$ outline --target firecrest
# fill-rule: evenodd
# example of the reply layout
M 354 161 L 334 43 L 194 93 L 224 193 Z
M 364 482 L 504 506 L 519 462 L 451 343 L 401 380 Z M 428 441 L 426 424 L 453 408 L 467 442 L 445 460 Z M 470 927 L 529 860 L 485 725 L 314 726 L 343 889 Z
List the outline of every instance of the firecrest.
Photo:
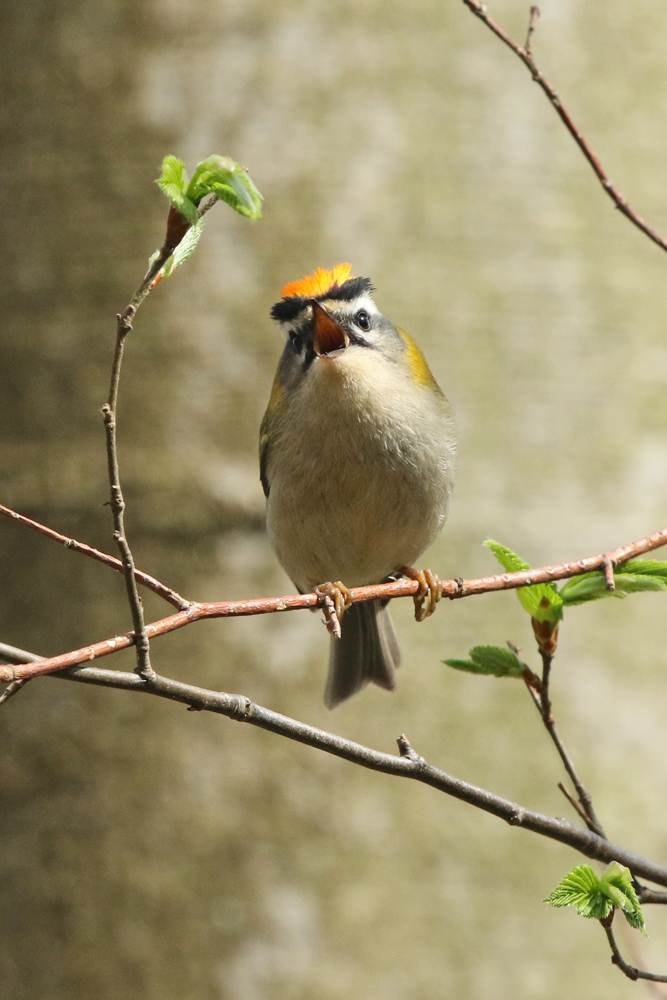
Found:
M 333 635 L 324 703 L 331 709 L 371 681 L 392 691 L 401 656 L 384 600 L 350 603 L 347 588 L 383 582 L 404 575 L 418 578 L 421 587 L 415 600 L 419 620 L 432 611 L 439 596 L 439 581 L 428 571 L 418 573 L 410 567 L 440 531 L 446 519 L 453 480 L 456 434 L 452 411 L 415 342 L 380 313 L 372 298 L 373 287 L 369 279 L 352 277 L 350 264 L 342 264 L 286 285 L 271 313 L 287 337 L 260 432 L 260 474 L 267 500 L 267 529 L 279 561 L 301 593 L 317 592 Z

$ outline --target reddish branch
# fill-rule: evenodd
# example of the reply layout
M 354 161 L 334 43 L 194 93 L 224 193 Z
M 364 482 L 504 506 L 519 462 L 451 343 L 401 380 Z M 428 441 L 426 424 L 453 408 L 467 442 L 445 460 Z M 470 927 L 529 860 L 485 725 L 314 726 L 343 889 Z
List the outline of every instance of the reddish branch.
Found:
M 655 243 L 663 249 L 667 251 L 667 241 L 630 207 L 627 201 L 609 179 L 597 156 L 575 124 L 569 113 L 563 106 L 557 93 L 539 69 L 533 57 L 530 45 L 539 9 L 532 6 L 529 27 L 525 48 L 518 44 L 489 16 L 486 6 L 477 0 L 463 0 L 464 4 L 509 48 L 513 51 L 529 70 L 534 81 L 539 85 L 587 160 L 604 190 L 611 199 L 618 210 Z
M 667 527 L 651 535 L 612 551 L 575 561 L 542 568 L 469 580 L 450 580 L 442 582 L 442 594 L 453 599 L 501 590 L 505 590 L 568 578 L 591 571 L 603 569 L 610 560 L 615 564 L 653 550 L 667 543 Z M 242 601 L 201 603 L 192 603 L 174 615 L 145 626 L 148 639 L 163 635 L 203 619 L 253 615 L 316 607 L 319 601 L 316 593 Z M 79 649 L 31 664 L 0 666 L 0 682 L 7 682 L 53 672 L 91 661 L 133 645 L 136 638 L 133 631 Z M 420 585 L 415 580 L 400 580 L 395 582 L 351 589 L 352 602 L 372 600 L 379 597 L 394 598 L 414 595 Z
M 42 524 L 16 512 L 0 503 L 0 514 L 30 528 L 70 549 L 85 555 L 110 567 L 121 573 L 126 572 L 123 564 L 119 559 L 96 549 L 86 544 L 64 535 Z M 137 581 L 177 608 L 182 609 L 188 607 L 190 602 L 176 592 L 148 574 L 141 572 L 135 568 L 135 577 Z

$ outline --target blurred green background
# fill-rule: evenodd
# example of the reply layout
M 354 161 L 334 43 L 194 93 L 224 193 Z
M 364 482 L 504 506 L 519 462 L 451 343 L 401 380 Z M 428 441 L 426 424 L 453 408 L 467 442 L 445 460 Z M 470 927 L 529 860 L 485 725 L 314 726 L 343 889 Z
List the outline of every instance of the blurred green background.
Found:
M 458 1 L 191 0 L 10 2 L 0 8 L 5 53 L 0 106 L 3 239 L 0 243 L 0 500 L 65 532 L 112 551 L 100 406 L 105 399 L 116 322 L 163 235 L 167 204 L 152 181 L 168 151 L 193 165 L 212 151 L 230 155 L 247 167 L 266 198 L 264 220 L 251 224 L 221 205 L 209 215 L 198 254 L 144 304 L 128 344 L 118 415 L 128 530 L 138 564 L 193 598 L 212 601 L 292 592 L 265 539 L 256 438 L 281 343 L 267 313 L 285 282 L 345 260 L 374 281 L 381 310 L 416 336 L 455 408 L 461 432 L 459 472 L 450 522 L 426 561 L 442 575 L 471 577 L 495 570 L 483 539 L 498 537 L 536 566 L 609 549 L 662 527 L 667 519 L 665 255 L 613 210 L 551 108 L 520 65 Z M 5 1000 L 344 1000 L 596 998 L 647 995 L 612 968 L 600 928 L 540 902 L 578 856 L 420 786 L 365 771 L 265 733 L 148 698 L 45 679 L 31 685 L 0 714 L 0 992 Z M 158 671 L 203 686 L 243 693 L 262 704 L 388 752 L 402 731 L 431 762 L 529 807 L 574 818 L 556 786 L 562 774 L 522 685 L 457 674 L 439 663 L 478 643 L 515 641 L 534 662 L 528 620 L 513 594 L 499 594 L 448 604 L 417 628 L 406 600 L 393 608 L 405 660 L 395 697 L 371 688 L 329 715 L 322 704 L 328 641 L 316 616 L 304 613 L 201 623 L 153 643 Z M 667 755 L 663 595 L 652 594 L 568 611 L 552 685 L 557 718 L 612 840 L 659 860 L 667 855 L 664 808 Z M 619 187 L 657 228 L 666 231 L 667 22 L 660 4 L 543 2 L 534 52 Z M 10 523 L 0 523 L 0 639 L 48 656 L 131 628 L 121 577 Z M 648 911 L 649 941 L 620 938 L 627 958 L 667 970 L 667 914 Z M 526 35 L 527 3 L 495 0 L 491 10 L 516 38 Z M 149 594 L 148 620 L 170 612 Z M 105 665 L 130 669 L 133 657 L 123 653 Z

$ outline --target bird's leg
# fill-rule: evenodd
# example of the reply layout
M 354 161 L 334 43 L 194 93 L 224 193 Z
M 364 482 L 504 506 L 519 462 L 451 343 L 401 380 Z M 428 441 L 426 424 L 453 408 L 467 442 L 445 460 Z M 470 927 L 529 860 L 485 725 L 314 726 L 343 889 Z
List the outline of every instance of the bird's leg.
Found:
M 415 608 L 415 618 L 417 622 L 421 622 L 433 613 L 442 595 L 442 585 L 438 577 L 429 569 L 418 571 L 411 567 L 404 566 L 399 569 L 403 575 L 418 582 L 420 587 L 413 597 Z
M 353 603 L 349 589 L 339 581 L 335 583 L 328 582 L 321 584 L 315 588 L 314 592 L 318 598 L 318 606 L 322 608 L 324 615 L 326 626 L 329 632 L 337 638 L 341 638 L 341 621 L 343 614 Z

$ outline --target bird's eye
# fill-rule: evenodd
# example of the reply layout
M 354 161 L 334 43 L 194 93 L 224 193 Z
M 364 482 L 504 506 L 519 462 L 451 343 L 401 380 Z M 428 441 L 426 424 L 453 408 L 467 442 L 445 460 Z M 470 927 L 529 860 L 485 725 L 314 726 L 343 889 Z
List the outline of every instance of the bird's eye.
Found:
M 368 313 L 364 310 L 360 310 L 355 317 L 355 323 L 361 330 L 366 331 L 370 330 L 371 324 L 370 317 Z

